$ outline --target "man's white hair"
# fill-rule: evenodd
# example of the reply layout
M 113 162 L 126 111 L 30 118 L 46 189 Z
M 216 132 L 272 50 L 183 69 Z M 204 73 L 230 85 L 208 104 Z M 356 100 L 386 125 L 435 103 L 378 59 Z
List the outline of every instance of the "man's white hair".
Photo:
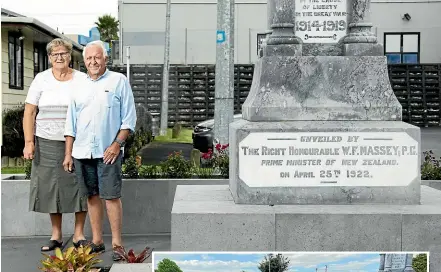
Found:
M 105 47 L 105 46 L 104 42 L 100 40 L 96 40 L 96 41 L 89 42 L 84 48 L 82 53 L 83 57 L 84 58 L 85 58 L 86 50 L 89 47 L 93 45 L 97 45 L 101 47 L 103 52 L 103 56 L 106 57 L 108 56 L 107 51 Z

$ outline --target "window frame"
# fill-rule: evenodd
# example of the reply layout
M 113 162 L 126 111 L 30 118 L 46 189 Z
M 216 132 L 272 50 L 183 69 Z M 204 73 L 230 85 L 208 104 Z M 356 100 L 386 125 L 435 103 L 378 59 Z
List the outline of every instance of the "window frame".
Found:
M 8 31 L 8 61 L 9 83 L 9 89 L 24 90 L 24 41 L 19 39 L 21 35 L 22 36 L 20 32 L 12 31 Z M 18 69 L 17 48 L 21 49 L 20 55 L 21 63 L 21 67 Z M 12 68 L 10 46 L 12 44 L 14 48 L 13 58 L 12 60 L 14 65 Z M 14 76 L 13 78 L 11 71 L 13 67 L 14 72 Z M 18 83 L 19 79 L 21 79 L 21 84 Z M 10 40 L 13 39 L 13 42 Z
M 42 43 L 40 43 L 34 42 L 34 77 L 39 73 L 49 68 L 49 63 L 48 56 L 46 50 L 46 45 Z M 37 59 L 35 59 L 35 54 L 37 54 Z M 38 69 L 36 71 L 36 67 L 37 65 Z M 43 61 L 43 62 L 40 61 L 44 60 Z
M 419 64 L 420 62 L 421 50 L 421 33 L 419 32 L 384 32 L 383 43 L 384 51 L 384 55 L 387 57 L 388 54 L 395 54 L 400 55 L 400 63 L 398 64 Z M 403 37 L 407 35 L 417 35 L 417 37 L 418 47 L 417 52 L 403 52 L 403 43 L 404 39 Z M 387 36 L 400 36 L 400 52 L 390 52 L 386 51 L 387 42 Z M 404 63 L 403 60 L 403 56 L 408 54 L 416 54 L 417 56 L 417 62 L 415 63 Z
M 257 53 L 258 57 L 261 49 L 261 47 L 262 43 L 265 38 L 266 38 L 267 34 L 265 33 L 257 33 L 256 38 L 257 36 L 256 50 L 257 48 Z M 260 38 L 261 37 L 263 38 Z

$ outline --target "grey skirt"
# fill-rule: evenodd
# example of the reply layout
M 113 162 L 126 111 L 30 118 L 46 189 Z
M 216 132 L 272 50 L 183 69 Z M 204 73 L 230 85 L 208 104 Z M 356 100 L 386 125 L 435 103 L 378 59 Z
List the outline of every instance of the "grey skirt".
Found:
M 76 179 L 75 174 L 64 171 L 62 164 L 64 160 L 65 148 L 65 142 L 61 141 L 48 140 L 40 137 L 35 137 L 35 153 L 32 165 L 30 188 L 30 194 L 29 207 L 30 211 L 45 213 L 72 213 L 76 212 L 87 211 L 87 190 L 84 183 L 80 182 Z

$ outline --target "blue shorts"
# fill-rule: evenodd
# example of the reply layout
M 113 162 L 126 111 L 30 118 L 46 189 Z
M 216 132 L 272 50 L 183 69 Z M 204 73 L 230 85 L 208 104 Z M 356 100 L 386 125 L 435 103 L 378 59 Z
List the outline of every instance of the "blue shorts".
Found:
M 116 161 L 112 164 L 106 164 L 103 162 L 103 158 L 91 159 L 74 159 L 74 164 L 75 172 L 78 182 L 82 182 L 86 185 L 89 196 L 99 195 L 100 198 L 108 200 L 121 198 L 122 180 L 122 153 L 120 153 Z

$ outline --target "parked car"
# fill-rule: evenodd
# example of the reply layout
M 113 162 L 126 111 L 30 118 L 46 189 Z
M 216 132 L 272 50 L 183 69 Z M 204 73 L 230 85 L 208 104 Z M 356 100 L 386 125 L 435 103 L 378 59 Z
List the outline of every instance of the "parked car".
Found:
M 209 119 L 196 125 L 192 134 L 193 143 L 193 147 L 196 149 L 200 150 L 202 152 L 207 152 L 209 148 L 213 149 L 215 139 L 214 132 L 214 119 Z M 242 114 L 237 114 L 233 116 L 233 121 L 236 121 L 242 119 Z

